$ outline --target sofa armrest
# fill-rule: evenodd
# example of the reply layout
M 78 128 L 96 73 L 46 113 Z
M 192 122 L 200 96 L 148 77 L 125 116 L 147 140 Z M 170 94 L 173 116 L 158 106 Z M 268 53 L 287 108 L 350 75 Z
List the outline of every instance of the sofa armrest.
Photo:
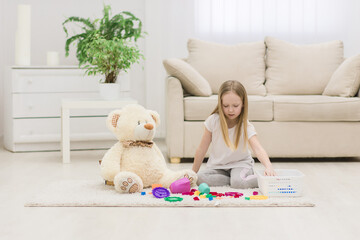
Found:
M 173 158 L 179 158 L 183 157 L 184 147 L 184 107 L 183 98 L 184 94 L 182 86 L 178 78 L 168 76 L 166 79 L 166 91 L 165 95 L 166 99 L 166 141 L 168 157 Z

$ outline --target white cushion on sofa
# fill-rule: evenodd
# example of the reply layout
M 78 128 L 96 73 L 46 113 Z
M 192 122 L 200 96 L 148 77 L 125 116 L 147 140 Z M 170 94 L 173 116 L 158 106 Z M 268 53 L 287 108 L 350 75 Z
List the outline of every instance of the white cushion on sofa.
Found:
M 344 61 L 333 74 L 323 93 L 323 95 L 333 96 L 352 97 L 356 95 L 360 85 L 360 54 L 349 58 Z
M 356 121 L 356 122 L 360 121 L 360 98 L 335 97 L 318 95 L 304 95 L 300 96 L 288 95 L 273 95 L 274 103 L 274 120 L 281 122 L 289 122 L 293 121 L 298 122 L 325 122 Z
M 163 60 L 163 64 L 168 74 L 175 77 L 179 79 L 182 85 L 187 92 L 193 95 L 198 96 L 210 96 L 212 92 L 209 84 L 205 78 L 201 76 L 201 74 L 196 71 L 193 67 L 184 61 L 180 59 L 174 58 Z
M 188 48 L 189 54 L 187 62 L 195 68 L 209 83 L 213 93 L 217 94 L 222 83 L 227 80 L 236 80 L 242 83 L 246 89 L 248 94 L 266 96 L 266 90 L 264 85 L 265 77 L 265 63 L 264 59 L 265 51 L 265 42 L 242 43 L 234 45 L 226 45 L 198 40 L 196 39 L 188 39 Z
M 267 48 L 267 52 L 266 63 L 267 67 L 266 72 L 266 81 L 265 85 L 268 93 L 273 94 L 322 94 L 333 73 L 343 61 L 343 43 L 340 41 L 335 41 L 317 44 L 305 45 L 298 45 L 290 43 L 271 37 L 266 37 L 265 41 Z

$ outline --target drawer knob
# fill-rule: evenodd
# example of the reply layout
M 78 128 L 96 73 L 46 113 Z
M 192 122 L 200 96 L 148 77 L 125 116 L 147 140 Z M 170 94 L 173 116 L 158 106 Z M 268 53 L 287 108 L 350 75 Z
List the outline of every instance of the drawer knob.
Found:
M 28 80 L 28 82 L 27 80 L 28 84 L 32 84 L 33 82 L 33 80 Z
M 31 104 L 32 105 L 28 105 L 29 110 L 30 109 L 33 109 L 33 105 Z

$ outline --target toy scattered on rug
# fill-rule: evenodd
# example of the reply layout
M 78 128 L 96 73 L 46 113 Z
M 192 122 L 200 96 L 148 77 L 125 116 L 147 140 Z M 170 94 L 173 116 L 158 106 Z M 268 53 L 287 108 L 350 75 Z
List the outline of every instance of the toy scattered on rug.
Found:
M 169 202 L 178 202 L 184 199 L 181 197 L 175 196 L 171 196 L 171 194 L 180 194 L 180 192 L 183 196 L 187 195 L 190 196 L 194 195 L 193 200 L 195 201 L 199 201 L 202 199 L 208 199 L 208 201 L 213 201 L 214 199 L 219 200 L 229 198 L 239 198 L 245 195 L 239 192 L 230 192 L 220 193 L 211 191 L 209 186 L 205 182 L 199 185 L 198 189 L 190 189 L 190 182 L 187 178 L 183 178 L 175 181 L 170 185 L 170 191 L 162 186 L 161 184 L 152 184 L 152 191 L 148 194 L 152 194 L 155 198 L 162 199 Z M 244 200 L 264 200 L 268 199 L 268 196 L 258 195 L 258 191 L 253 191 L 251 196 L 246 196 Z M 142 193 L 141 195 L 147 195 Z
M 201 183 L 198 188 L 200 189 L 198 190 L 202 193 L 208 193 L 206 194 L 210 193 L 210 187 L 205 183 Z
M 191 184 L 188 178 L 182 178 L 174 182 L 170 185 L 170 191 L 173 193 L 180 193 L 189 192 L 191 188 Z
M 101 174 L 107 185 L 114 185 L 116 190 L 121 193 L 131 193 L 140 192 L 145 188 L 150 187 L 154 184 L 161 184 L 164 188 L 168 188 L 175 181 L 184 177 L 188 179 L 191 185 L 195 186 L 197 179 L 196 173 L 191 170 L 172 171 L 167 168 L 165 159 L 160 150 L 153 141 L 156 129 L 160 123 L 160 118 L 157 112 L 148 110 L 137 104 L 126 105 L 123 109 L 112 111 L 107 118 L 107 127 L 117 136 L 118 141 L 113 147 L 106 152 L 101 162 Z
M 176 202 L 181 201 L 184 199 L 180 197 L 165 197 L 164 200 L 170 202 Z
M 161 187 L 157 187 L 153 189 L 152 190 L 152 195 L 157 198 L 165 198 L 170 196 L 170 192 L 165 188 Z

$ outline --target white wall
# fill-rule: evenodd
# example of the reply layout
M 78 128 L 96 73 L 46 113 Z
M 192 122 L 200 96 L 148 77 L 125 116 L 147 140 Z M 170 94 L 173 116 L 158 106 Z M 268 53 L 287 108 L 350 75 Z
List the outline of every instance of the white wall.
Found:
M 32 65 L 46 65 L 46 51 L 60 51 L 60 64 L 65 65 L 77 65 L 73 50 L 70 57 L 64 58 L 65 33 L 63 32 L 61 23 L 69 16 L 98 17 L 102 15 L 103 2 L 111 4 L 113 13 L 125 10 L 130 11 L 143 20 L 145 29 L 149 34 L 146 39 L 139 42 L 140 47 L 145 51 L 146 60 L 143 64 L 135 66 L 131 72 L 131 87 L 135 98 L 142 104 L 150 109 L 158 111 L 163 122 L 156 137 L 165 137 L 165 104 L 164 100 L 165 92 L 165 81 L 166 74 L 162 65 L 162 60 L 171 57 L 187 58 L 187 48 L 186 44 L 189 37 L 202 37 L 195 32 L 194 21 L 194 0 L 104 0 L 0 0 L 0 99 L 3 99 L 3 72 L 4 66 L 14 65 L 14 46 L 16 22 L 17 17 L 16 12 L 17 4 L 30 4 L 32 11 L 32 38 L 31 57 Z M 360 1 L 354 0 L 342 0 L 345 4 L 344 15 L 344 29 L 341 34 L 333 36 L 328 40 L 339 39 L 344 41 L 345 51 L 345 57 L 360 54 L 360 29 L 358 25 L 360 21 Z M 242 41 L 249 41 L 262 39 L 264 34 L 250 33 L 243 35 Z M 0 101 L 0 137 L 3 133 L 2 121 L 3 115 L 3 101 Z M 321 29 L 318 29 L 319 38 L 313 40 L 315 41 L 327 40 L 326 36 L 321 38 Z M 302 43 L 300 39 L 290 36 L 287 40 Z M 335 1 L 339 0 L 316 0 L 320 2 Z M 275 36 L 267 31 L 267 35 Z M 310 0 L 304 0 L 305 4 Z M 237 0 L 243 2 L 248 0 Z M 281 33 L 278 37 L 282 37 Z
M 60 52 L 60 65 L 77 65 L 78 63 L 74 53 L 74 47 L 71 48 L 71 52 L 69 57 L 65 58 L 65 51 L 64 49 L 66 37 L 62 27 L 62 23 L 67 17 L 76 16 L 87 18 L 101 18 L 104 3 L 111 5 L 113 14 L 123 11 L 130 11 L 142 20 L 145 18 L 145 0 L 69 0 L 1 0 L 0 3 L 0 97 L 0 136 L 3 136 L 3 95 L 4 67 L 14 65 L 15 45 L 15 33 L 17 22 L 17 4 L 31 4 L 31 65 L 46 65 L 46 53 L 49 51 L 56 51 Z M 145 104 L 146 92 L 145 93 L 144 63 L 132 67 L 130 72 L 132 95 L 138 100 L 140 104 Z M 144 40 L 139 40 L 139 46 L 144 52 Z
M 146 17 L 145 16 L 146 29 L 149 35 L 146 39 L 145 45 L 146 55 L 145 71 L 146 87 L 146 101 L 148 108 L 155 110 L 160 114 L 162 122 L 159 131 L 158 137 L 165 137 L 165 128 L 166 122 L 165 115 L 165 81 L 166 75 L 162 62 L 164 59 L 172 57 L 187 58 L 187 39 L 193 36 L 193 0 L 182 0 L 181 2 L 176 0 L 152 0 L 150 1 L 145 1 Z

